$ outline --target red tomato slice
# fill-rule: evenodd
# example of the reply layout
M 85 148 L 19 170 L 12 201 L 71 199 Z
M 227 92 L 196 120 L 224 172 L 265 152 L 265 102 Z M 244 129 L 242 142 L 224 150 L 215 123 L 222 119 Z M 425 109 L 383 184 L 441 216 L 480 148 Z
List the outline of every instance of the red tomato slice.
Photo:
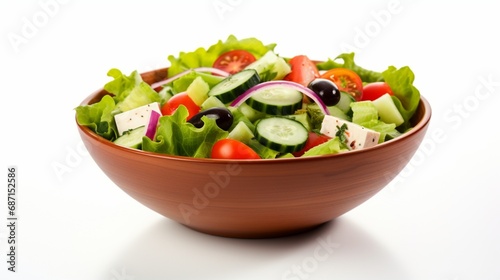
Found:
M 393 95 L 392 89 L 391 89 L 387 83 L 383 82 L 375 82 L 373 83 L 365 84 L 363 88 L 362 100 L 370 100 L 372 101 L 377 99 L 383 95 L 387 93 L 391 95 Z
M 307 151 L 312 148 L 330 140 L 331 138 L 325 135 L 314 132 L 309 132 L 309 135 L 306 143 L 303 149 L 292 154 L 296 157 L 300 157 L 301 156 Z
M 357 101 L 361 100 L 363 92 L 363 86 L 362 81 L 358 74 L 351 70 L 344 68 L 335 68 L 328 71 L 321 75 L 321 78 L 329 79 L 335 83 L 338 87 L 340 91 L 346 92 L 352 95 Z
M 161 111 L 163 115 L 172 115 L 175 111 L 180 105 L 184 105 L 187 109 L 189 114 L 187 118 L 187 120 L 188 120 L 199 112 L 200 112 L 200 107 L 194 103 L 194 101 L 188 96 L 186 92 L 182 92 L 184 93 L 179 93 L 170 98 L 166 103 L 162 106 Z
M 291 67 L 291 72 L 284 77 L 284 80 L 292 81 L 300 84 L 307 87 L 310 82 L 316 78 L 320 76 L 317 68 L 314 62 L 311 61 L 307 56 L 303 55 L 299 55 L 290 59 L 289 63 Z
M 260 159 L 260 156 L 252 149 L 244 143 L 233 139 L 228 138 L 217 141 L 212 148 L 211 154 L 211 158 L 220 159 Z
M 231 74 L 234 74 L 241 71 L 247 66 L 256 60 L 254 56 L 250 52 L 243 50 L 234 50 L 221 54 L 216 60 L 212 66 L 217 69 L 223 70 Z

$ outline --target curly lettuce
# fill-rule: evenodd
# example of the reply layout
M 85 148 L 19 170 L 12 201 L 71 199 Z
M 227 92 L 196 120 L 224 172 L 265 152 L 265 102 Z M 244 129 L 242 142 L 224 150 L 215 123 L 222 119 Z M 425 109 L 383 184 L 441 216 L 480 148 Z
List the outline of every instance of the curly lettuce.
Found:
M 199 67 L 211 67 L 217 58 L 222 54 L 228 51 L 235 50 L 245 50 L 253 54 L 257 60 L 270 50 L 274 50 L 276 44 L 271 44 L 265 45 L 259 40 L 255 38 L 247 38 L 239 40 L 233 35 L 230 35 L 224 42 L 220 40 L 215 44 L 206 49 L 201 47 L 191 52 L 180 52 L 178 56 L 169 55 L 168 58 L 171 64 L 168 70 L 168 76 L 171 77 L 186 70 Z
M 197 128 L 187 121 L 188 112 L 186 106 L 182 105 L 171 115 L 166 115 L 159 118 L 159 124 L 153 141 L 147 137 L 143 137 L 142 150 L 151 152 L 199 158 L 206 158 L 210 157 L 211 149 L 216 142 L 227 137 L 228 133 L 217 126 L 215 119 L 209 118 L 205 116 L 202 119 L 204 123 L 203 127 Z
M 390 87 L 395 95 L 392 98 L 396 106 L 403 117 L 404 123 L 398 127 L 399 131 L 403 132 L 411 127 L 410 120 L 418 107 L 420 100 L 420 93 L 417 88 L 413 85 L 414 79 L 414 74 L 408 66 L 401 67 L 399 69 L 393 66 L 389 66 L 385 71 L 381 72 L 372 71 L 359 66 L 354 61 L 354 53 L 344 53 L 339 55 L 334 59 L 329 59 L 322 63 L 317 64 L 318 70 L 325 70 L 335 68 L 346 68 L 355 72 L 359 75 L 363 82 L 367 83 L 385 81 Z M 342 59 L 342 63 L 338 61 Z
M 137 71 L 133 71 L 130 75 L 126 75 L 117 69 L 112 69 L 108 71 L 108 76 L 113 77 L 113 80 L 105 84 L 103 89 L 112 95 L 105 95 L 99 102 L 88 105 L 82 105 L 75 108 L 76 112 L 76 119 L 79 124 L 90 128 L 99 135 L 111 141 L 115 140 L 118 136 L 114 117 L 117 113 L 125 111 L 154 102 L 161 102 L 161 97 L 150 85 L 143 81 L 140 75 Z
M 317 64 L 318 70 L 327 70 L 335 68 L 346 68 L 351 70 L 355 72 L 359 75 L 363 82 L 369 83 L 374 82 L 382 81 L 384 80 L 383 76 L 381 72 L 374 71 L 366 69 L 358 65 L 354 62 L 354 58 L 355 54 L 353 53 L 343 53 L 339 55 L 334 59 L 328 59 L 327 61 Z M 338 61 L 342 59 L 342 63 Z
M 398 127 L 401 132 L 411 128 L 411 124 L 410 121 L 417 109 L 420 101 L 420 91 L 413 85 L 414 79 L 414 74 L 410 68 L 406 66 L 399 69 L 393 66 L 391 66 L 382 73 L 383 78 L 392 90 L 394 94 L 392 98 L 396 106 L 404 119 L 404 123 Z
M 116 108 L 118 112 L 123 112 L 154 102 L 160 102 L 162 97 L 148 84 L 142 80 L 142 78 L 138 72 L 134 71 L 129 75 L 124 75 L 119 69 L 112 69 L 108 71 L 108 76 L 112 77 L 115 79 L 105 84 L 104 89 L 114 95 L 114 99 L 117 103 Z
M 114 140 L 117 136 L 117 130 L 112 112 L 115 110 L 115 102 L 113 98 L 109 95 L 105 95 L 99 102 L 89 105 L 82 105 L 75 108 L 76 112 L 76 119 L 78 123 L 83 126 L 87 126 L 97 134 L 108 140 Z

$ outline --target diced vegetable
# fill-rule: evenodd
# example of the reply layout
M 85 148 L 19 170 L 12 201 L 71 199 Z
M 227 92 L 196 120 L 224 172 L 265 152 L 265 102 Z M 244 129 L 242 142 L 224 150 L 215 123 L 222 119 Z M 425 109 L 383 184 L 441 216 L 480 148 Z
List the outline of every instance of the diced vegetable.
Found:
M 395 123 L 396 127 L 404 123 L 404 119 L 394 103 L 393 99 L 392 99 L 390 94 L 386 93 L 372 102 L 377 109 L 378 113 L 380 117 L 380 120 L 386 123 Z
M 281 117 L 272 117 L 270 118 L 265 118 L 258 121 L 256 125 L 256 139 L 265 146 L 282 153 L 292 153 L 300 150 L 304 147 L 308 137 L 308 131 L 301 123 L 292 119 Z
M 137 149 L 141 148 L 142 140 L 145 135 L 146 131 L 146 126 L 140 126 L 128 131 L 127 131 L 115 140 L 114 143 L 120 146 Z
M 247 66 L 245 69 L 253 69 L 257 72 L 260 77 L 261 81 L 279 80 L 284 78 L 287 74 L 291 72 L 291 68 L 285 60 L 277 55 L 272 51 L 268 51 L 265 55 L 256 61 Z
M 116 114 L 114 117 L 116 125 L 118 131 L 118 135 L 122 135 L 126 131 L 136 128 L 140 126 L 147 126 L 149 123 L 152 116 L 152 112 L 154 111 L 160 114 L 161 112 L 159 105 L 156 101 L 152 103 L 135 108 L 122 113 Z
M 272 159 L 276 158 L 316 156 L 339 153 L 369 147 L 400 136 L 412 127 L 410 121 L 420 103 L 420 93 L 413 84 L 415 76 L 409 67 L 397 68 L 391 65 L 383 72 L 367 70 L 354 63 L 354 53 L 342 54 L 317 64 L 304 55 L 298 55 L 289 59 L 278 55 L 274 50 L 275 44 L 266 45 L 254 38 L 239 40 L 230 35 L 226 41 L 220 41 L 208 48 L 199 48 L 192 52 L 180 52 L 178 57 L 169 56 L 170 65 L 166 79 L 148 85 L 136 70 L 127 76 L 117 69 L 111 69 L 107 74 L 114 79 L 103 86 L 109 94 L 96 103 L 75 108 L 77 123 L 88 127 L 98 135 L 119 145 L 151 152 L 190 157 L 236 159 Z
M 145 135 L 147 137 L 153 140 L 157 129 L 158 123 L 158 119 L 160 118 L 161 114 L 156 111 L 152 111 Z
M 321 129 L 321 133 L 326 135 L 332 138 L 338 137 L 341 141 L 343 140 L 348 147 L 352 150 L 357 150 L 374 146 L 378 144 L 380 133 L 377 132 L 351 122 L 349 122 L 333 116 L 326 116 L 324 117 Z
M 273 87 L 261 89 L 253 93 L 251 97 L 246 100 L 247 104 L 254 109 L 260 112 L 272 115 L 285 115 L 292 114 L 298 109 L 302 108 L 302 104 L 303 96 L 300 92 L 294 89 L 279 87 Z
M 252 69 L 248 69 L 227 77 L 211 89 L 208 94 L 210 96 L 214 96 L 220 99 L 224 103 L 231 102 L 247 90 L 258 84 L 260 80 L 258 75 L 256 71 Z
M 198 75 L 188 87 L 186 90 L 187 94 L 193 101 L 196 105 L 201 106 L 203 103 L 208 97 L 208 93 L 210 89 L 208 84 L 199 76 Z
M 287 81 L 281 80 L 283 81 L 270 81 L 261 83 L 251 88 L 245 92 L 237 98 L 230 105 L 236 107 L 240 105 L 252 96 L 252 95 L 261 90 L 273 88 L 284 88 L 293 89 L 301 92 L 306 95 L 310 98 L 317 104 L 324 114 L 330 114 L 327 107 L 316 93 L 315 93 L 310 89 L 295 82 Z
M 251 139 L 255 137 L 255 136 L 251 129 L 243 122 L 239 122 L 231 131 L 228 136 L 228 138 L 234 139 L 240 141 L 244 143 L 248 143 Z

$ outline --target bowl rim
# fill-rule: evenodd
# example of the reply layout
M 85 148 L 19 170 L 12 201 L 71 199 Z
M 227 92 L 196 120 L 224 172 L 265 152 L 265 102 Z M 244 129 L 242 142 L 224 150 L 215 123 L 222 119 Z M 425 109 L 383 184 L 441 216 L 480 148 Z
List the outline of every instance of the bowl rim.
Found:
M 137 149 L 129 148 L 117 145 L 110 141 L 98 135 L 88 127 L 81 125 L 77 122 L 75 112 L 75 119 L 78 129 L 92 139 L 113 149 L 121 152 L 160 159 L 168 159 L 172 160 L 199 163 L 243 164 L 263 164 L 281 162 L 287 163 L 291 162 L 312 161 L 321 159 L 338 158 L 349 156 L 355 154 L 365 153 L 386 147 L 397 143 L 416 134 L 427 126 L 431 119 L 432 111 L 430 104 L 426 98 L 421 95 L 418 108 L 422 107 L 423 113 L 419 122 L 409 130 L 398 137 L 368 148 L 342 153 L 324 155 L 307 157 L 289 158 L 261 159 L 224 159 L 198 158 L 149 152 Z M 101 97 L 108 94 L 102 87 L 85 98 L 79 105 L 89 105 L 97 97 L 101 95 Z M 159 69 L 153 70 L 141 74 L 141 76 L 150 75 L 159 71 L 165 71 L 169 68 L 163 68 Z

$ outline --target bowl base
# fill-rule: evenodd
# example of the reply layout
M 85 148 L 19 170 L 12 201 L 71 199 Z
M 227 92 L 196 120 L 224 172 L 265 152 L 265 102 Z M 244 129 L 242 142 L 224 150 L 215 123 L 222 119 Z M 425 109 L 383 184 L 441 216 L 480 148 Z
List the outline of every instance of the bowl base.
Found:
M 257 239 L 278 238 L 290 236 L 307 232 L 315 230 L 331 222 L 332 221 L 327 221 L 322 223 L 300 228 L 294 229 L 290 229 L 267 231 L 262 231 L 240 230 L 215 230 L 199 228 L 184 224 L 182 225 L 192 230 L 202 233 L 210 235 L 229 238 L 248 239 Z

